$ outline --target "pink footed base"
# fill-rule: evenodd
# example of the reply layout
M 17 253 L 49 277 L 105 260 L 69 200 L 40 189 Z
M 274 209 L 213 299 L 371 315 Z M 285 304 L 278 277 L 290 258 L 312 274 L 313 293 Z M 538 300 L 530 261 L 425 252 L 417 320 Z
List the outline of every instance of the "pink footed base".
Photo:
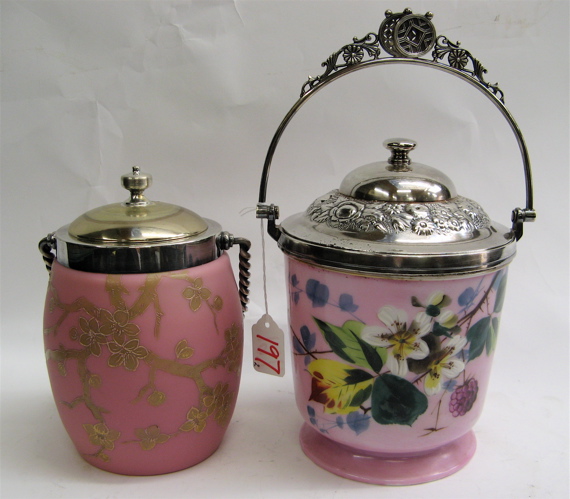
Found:
M 369 453 L 337 443 L 316 431 L 308 424 L 304 424 L 300 432 L 300 443 L 305 454 L 316 464 L 324 469 L 342 477 L 362 482 L 383 485 L 410 485 L 423 483 L 441 479 L 458 471 L 468 464 L 476 451 L 476 439 L 472 431 L 452 442 L 430 451 L 414 454 L 409 454 Z

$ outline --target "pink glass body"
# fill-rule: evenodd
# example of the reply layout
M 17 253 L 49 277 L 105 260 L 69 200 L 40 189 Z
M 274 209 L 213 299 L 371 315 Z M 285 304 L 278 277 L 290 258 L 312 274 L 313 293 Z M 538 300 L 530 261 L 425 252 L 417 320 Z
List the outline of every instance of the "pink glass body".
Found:
M 224 253 L 216 260 L 193 268 L 165 273 L 120 275 L 89 273 L 72 270 L 54 262 L 47 293 L 44 321 L 44 332 L 47 366 L 54 397 L 62 422 L 81 456 L 96 467 L 116 473 L 132 475 L 150 475 L 172 472 L 195 465 L 210 456 L 220 445 L 234 409 L 240 381 L 243 344 L 243 322 L 240 301 L 228 256 Z
M 305 423 L 301 436 L 303 446 L 322 445 L 321 457 L 310 456 L 320 465 L 340 475 L 374 483 L 401 484 L 419 483 L 450 474 L 466 464 L 475 450 L 475 440 L 468 434 L 481 413 L 488 384 L 506 283 L 506 269 L 476 276 L 439 279 L 396 279 L 365 276 L 324 269 L 286 256 L 289 287 L 289 318 L 291 327 L 296 401 Z M 330 445 L 322 439 L 320 444 L 313 444 L 310 429 L 330 441 L 346 446 L 360 456 L 373 455 L 390 459 L 427 455 L 463 438 L 468 440 L 470 449 L 458 453 L 462 462 L 438 472 L 432 470 L 414 477 L 408 468 L 400 477 L 354 477 L 342 471 L 343 463 L 327 465 L 327 455 L 332 457 Z

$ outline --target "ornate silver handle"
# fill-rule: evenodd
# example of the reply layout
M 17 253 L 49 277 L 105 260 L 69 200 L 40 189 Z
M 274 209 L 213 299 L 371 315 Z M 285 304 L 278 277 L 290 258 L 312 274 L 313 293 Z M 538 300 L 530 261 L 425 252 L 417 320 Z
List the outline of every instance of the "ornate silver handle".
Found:
M 531 166 L 528 151 L 521 131 L 513 117 L 504 104 L 504 94 L 497 84 L 492 84 L 486 81 L 484 76 L 487 71 L 483 66 L 471 53 L 460 46 L 460 42 L 454 43 L 444 36 L 437 37 L 435 27 L 431 21 L 433 14 L 429 12 L 424 15 L 413 14 L 409 8 L 400 13 L 385 12 L 386 17 L 380 26 L 378 33 L 370 33 L 363 38 L 357 38 L 334 53 L 321 65 L 327 69 L 318 77 L 311 77 L 303 84 L 300 97 L 283 119 L 272 139 L 265 160 L 260 187 L 256 217 L 268 219 L 268 231 L 274 238 L 278 232 L 274 223 L 280 214 L 277 205 L 265 205 L 269 171 L 276 148 L 284 131 L 301 106 L 314 94 L 336 79 L 352 72 L 372 66 L 391 64 L 409 64 L 427 66 L 456 76 L 472 85 L 489 98 L 507 120 L 516 137 L 522 158 L 526 185 L 526 208 L 515 208 L 512 213 L 512 230 L 517 240 L 523 236 L 523 222 L 536 220 L 536 213 L 533 207 L 533 192 Z M 431 50 L 432 60 L 420 59 Z M 381 46 L 389 56 L 381 58 L 381 50 Z M 440 61 L 447 58 L 447 64 Z
M 243 312 L 247 311 L 247 305 L 249 301 L 250 267 L 250 260 L 251 256 L 249 252 L 252 243 L 246 238 L 235 237 L 228 232 L 223 231 L 218 237 L 218 245 L 221 250 L 226 250 L 232 247 L 233 245 L 238 244 L 240 248 L 239 257 L 239 294 Z

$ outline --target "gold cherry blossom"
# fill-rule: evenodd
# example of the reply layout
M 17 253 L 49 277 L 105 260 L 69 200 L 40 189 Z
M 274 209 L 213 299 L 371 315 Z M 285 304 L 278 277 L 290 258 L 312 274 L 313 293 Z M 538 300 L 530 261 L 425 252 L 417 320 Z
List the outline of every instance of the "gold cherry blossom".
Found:
M 93 318 L 88 321 L 82 317 L 79 320 L 81 332 L 79 333 L 72 334 L 72 336 L 78 336 L 80 344 L 89 349 L 91 353 L 97 357 L 101 355 L 101 344 L 106 343 L 105 335 L 100 332 L 100 328 L 98 322 Z
M 202 400 L 208 415 L 215 413 L 214 417 L 217 423 L 221 426 L 225 426 L 229 421 L 230 415 L 230 411 L 233 395 L 229 390 L 229 385 L 226 383 L 218 383 L 214 389 L 212 394 L 204 396 Z
M 199 433 L 203 431 L 206 425 L 206 421 L 208 414 L 204 412 L 200 412 L 199 408 L 193 407 L 187 414 L 187 420 L 180 428 L 180 430 L 185 432 L 194 431 Z
M 105 423 L 98 423 L 94 425 L 88 424 L 84 424 L 83 427 L 88 434 L 89 440 L 93 445 L 99 446 L 107 450 L 111 450 L 114 449 L 114 442 L 120 437 L 121 433 L 118 431 L 109 429 Z
M 123 343 L 127 336 L 131 337 L 135 336 L 139 333 L 140 329 L 136 324 L 129 322 L 129 312 L 125 310 L 117 310 L 113 313 L 104 309 L 100 311 L 100 319 L 101 323 L 100 332 L 105 335 L 113 334 L 114 339 L 119 343 Z
M 183 292 L 183 297 L 190 301 L 190 307 L 192 311 L 196 312 L 200 307 L 203 301 L 208 300 L 211 295 L 211 291 L 207 288 L 203 288 L 203 282 L 201 278 L 197 278 Z
M 124 343 L 112 342 L 108 343 L 108 347 L 112 355 L 108 358 L 108 365 L 111 367 L 118 367 L 122 365 L 128 370 L 135 371 L 138 367 L 140 359 L 144 359 L 148 354 L 148 350 L 144 347 L 139 345 L 139 339 L 131 339 Z
M 229 372 L 239 372 L 241 365 L 242 353 L 243 347 L 239 328 L 234 322 L 232 326 L 225 331 L 225 335 L 226 345 L 222 353 L 222 357 L 225 361 L 225 365 Z
M 141 429 L 136 429 L 135 432 L 136 436 L 139 438 L 141 447 L 144 450 L 150 450 L 154 448 L 158 444 L 164 443 L 169 440 L 170 436 L 162 433 L 157 425 L 152 425 L 147 428 Z

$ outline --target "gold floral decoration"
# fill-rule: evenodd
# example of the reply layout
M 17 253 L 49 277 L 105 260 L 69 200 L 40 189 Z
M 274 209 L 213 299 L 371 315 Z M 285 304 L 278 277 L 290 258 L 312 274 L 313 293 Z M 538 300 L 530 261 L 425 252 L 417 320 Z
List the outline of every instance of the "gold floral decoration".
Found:
M 201 278 L 196 278 L 183 292 L 183 297 L 190 301 L 190 306 L 191 310 L 195 312 L 198 311 L 201 306 L 202 302 L 208 300 L 211 295 L 211 291 L 208 289 L 203 287 L 203 282 Z
M 67 376 L 67 362 L 71 359 L 81 382 L 81 391 L 72 401 L 61 401 L 66 407 L 73 409 L 79 405 L 84 405 L 96 420 L 96 424 L 82 424 L 90 443 L 98 448 L 89 455 L 105 461 L 111 461 L 106 452 L 114 449 L 122 433 L 108 427 L 105 420 L 109 409 L 95 404 L 92 391 L 100 388 L 103 383 L 101 375 L 90 371 L 89 358 L 102 356 L 104 345 L 109 352 L 108 365 L 113 368 L 122 366 L 129 371 L 136 371 L 143 363 L 148 369 L 148 380 L 132 402 L 136 404 L 145 399 L 150 406 L 158 407 L 166 403 L 167 395 L 156 385 L 158 372 L 189 379 L 195 383 L 200 395 L 200 406 L 189 408 L 185 420 L 173 434 L 163 433 L 157 425 L 134 429 L 137 440 L 123 440 L 123 443 L 138 443 L 143 450 L 151 450 L 183 432 L 203 432 L 207 425 L 207 420 L 211 415 L 220 427 L 228 425 L 234 394 L 227 383 L 220 382 L 214 387 L 209 386 L 202 373 L 206 370 L 223 366 L 230 372 L 239 373 L 243 349 L 240 325 L 234 323 L 224 331 L 225 344 L 221 352 L 215 357 L 193 364 L 187 361 L 194 355 L 194 349 L 184 337 L 174 347 L 174 358 L 160 356 L 143 346 L 139 338 L 140 329 L 134 320 L 152 306 L 155 310 L 155 337 L 158 338 L 160 325 L 163 314 L 156 291 L 162 277 L 150 274 L 133 305 L 128 307 L 124 299 L 128 291 L 122 284 L 119 275 L 108 275 L 105 286 L 112 306 L 109 310 L 100 308 L 83 296 L 70 303 L 65 303 L 59 299 L 56 288 L 50 285 L 49 312 L 53 313 L 57 310 L 61 311 L 55 324 L 44 331 L 55 336 L 67 317 L 72 314 L 87 314 L 87 317 L 79 317 L 75 326 L 69 331 L 70 337 L 81 348 L 67 348 L 60 344 L 56 349 L 46 349 L 46 360 L 55 362 L 61 376 Z M 201 278 L 192 278 L 186 274 L 171 273 L 169 277 L 186 280 L 189 284 L 181 295 L 188 301 L 190 309 L 195 313 L 203 304 L 212 312 L 215 331 L 219 334 L 217 315 L 223 308 L 223 299 L 206 288 Z
M 203 431 L 206 425 L 206 420 L 209 415 L 205 412 L 201 412 L 198 408 L 194 407 L 189 410 L 186 416 L 187 420 L 180 428 L 180 430 L 185 432 L 194 431 L 199 433 Z
M 98 423 L 94 425 L 90 424 L 84 424 L 83 427 L 88 434 L 89 441 L 94 445 L 109 450 L 114 449 L 114 442 L 120 437 L 121 433 L 116 430 L 109 429 L 105 423 Z
M 226 383 L 218 383 L 211 394 L 204 396 L 202 402 L 206 409 L 207 416 L 213 414 L 216 421 L 220 426 L 224 426 L 229 423 L 230 409 L 233 397 L 233 393 L 229 391 L 229 385 Z
M 118 367 L 122 365 L 128 370 L 133 371 L 137 369 L 139 364 L 139 360 L 144 358 L 149 354 L 145 347 L 139 345 L 139 339 L 131 339 L 122 344 L 115 342 L 108 343 L 108 347 L 112 355 L 109 357 L 108 364 L 111 367 Z
M 136 429 L 135 433 L 139 440 L 140 445 L 143 450 L 151 450 L 158 444 L 164 443 L 170 439 L 169 435 L 162 433 L 157 425 L 152 425 L 147 428 L 141 429 Z
M 179 341 L 176 346 L 175 349 L 176 357 L 180 359 L 185 359 L 189 358 L 194 354 L 194 350 L 193 348 L 188 346 L 188 343 L 186 339 L 182 339 L 184 340 Z
M 234 322 L 230 328 L 226 329 L 225 334 L 226 345 L 222 353 L 222 357 L 224 358 L 226 367 L 229 372 L 239 372 L 240 371 L 243 347 L 239 328 Z
M 87 381 L 90 387 L 95 388 L 99 388 L 102 382 L 102 381 L 99 375 L 93 374 L 91 374 L 87 376 Z
M 78 333 L 77 330 L 72 330 L 71 335 L 79 337 L 79 342 L 85 347 L 87 347 L 94 356 L 99 357 L 101 353 L 101 344 L 106 344 L 106 339 L 105 335 L 101 333 L 98 322 L 93 318 L 88 321 L 83 316 L 79 320 L 79 325 L 82 333 Z
M 101 324 L 100 331 L 103 335 L 108 335 L 112 334 L 115 340 L 120 343 L 124 343 L 126 337 L 132 337 L 137 336 L 140 330 L 137 325 L 129 321 L 129 311 L 120 309 L 112 313 L 104 308 L 100 313 L 100 320 Z
M 147 399 L 148 403 L 152 406 L 157 407 L 163 404 L 166 400 L 166 395 L 164 392 L 158 391 L 154 391 Z

